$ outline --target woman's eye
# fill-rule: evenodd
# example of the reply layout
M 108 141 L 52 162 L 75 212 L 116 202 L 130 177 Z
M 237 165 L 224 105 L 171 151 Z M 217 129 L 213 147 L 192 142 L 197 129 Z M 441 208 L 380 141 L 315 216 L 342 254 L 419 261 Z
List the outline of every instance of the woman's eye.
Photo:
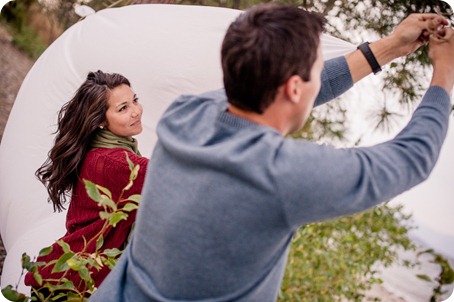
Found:
M 134 103 L 138 103 L 139 102 L 139 98 L 135 98 L 133 101 Z
M 119 109 L 120 112 L 125 110 L 126 108 L 126 106 L 124 106 Z

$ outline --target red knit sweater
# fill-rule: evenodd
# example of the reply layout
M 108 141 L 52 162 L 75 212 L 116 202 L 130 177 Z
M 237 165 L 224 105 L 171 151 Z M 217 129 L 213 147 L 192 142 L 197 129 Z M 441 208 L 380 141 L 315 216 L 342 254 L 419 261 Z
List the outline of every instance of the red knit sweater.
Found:
M 66 218 L 66 233 L 61 239 L 68 243 L 73 252 L 80 252 L 84 246 L 83 235 L 88 241 L 97 234 L 104 224 L 104 220 L 100 220 L 99 213 L 102 208 L 98 207 L 97 203 L 87 196 L 83 179 L 87 179 L 110 190 L 112 194 L 112 199 L 117 203 L 123 188 L 128 184 L 130 172 L 125 153 L 126 152 L 133 163 L 140 165 L 139 174 L 132 187 L 124 193 L 123 199 L 133 194 L 140 194 L 144 181 L 148 160 L 122 148 L 99 148 L 88 152 L 81 168 L 79 180 L 73 190 Z M 123 249 L 136 216 L 136 211 L 131 211 L 127 220 L 123 220 L 117 224 L 115 228 L 110 227 L 104 235 L 104 242 L 102 249 L 118 248 Z M 37 261 L 49 262 L 60 257 L 63 253 L 62 248 L 54 242 L 52 251 L 48 256 L 38 257 Z M 110 271 L 106 266 L 99 271 L 92 269 L 92 275 L 97 288 Z M 79 290 L 85 290 L 77 272 L 70 270 L 65 277 L 72 281 Z M 51 273 L 53 266 L 46 268 L 41 268 L 39 271 L 44 279 L 49 278 L 61 279 L 62 273 Z M 28 273 L 25 277 L 24 284 L 39 287 L 32 274 Z M 90 253 L 94 252 L 96 247 L 96 239 L 85 250 Z

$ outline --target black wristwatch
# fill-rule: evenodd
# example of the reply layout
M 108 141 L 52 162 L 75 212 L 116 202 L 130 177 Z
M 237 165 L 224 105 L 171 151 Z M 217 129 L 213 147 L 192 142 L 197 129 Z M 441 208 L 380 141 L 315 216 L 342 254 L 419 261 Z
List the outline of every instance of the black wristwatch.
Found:
M 372 69 L 373 73 L 376 74 L 383 70 L 381 69 L 379 64 L 369 46 L 370 43 L 369 42 L 365 42 L 357 47 L 357 49 L 358 49 L 362 52 L 369 64 Z

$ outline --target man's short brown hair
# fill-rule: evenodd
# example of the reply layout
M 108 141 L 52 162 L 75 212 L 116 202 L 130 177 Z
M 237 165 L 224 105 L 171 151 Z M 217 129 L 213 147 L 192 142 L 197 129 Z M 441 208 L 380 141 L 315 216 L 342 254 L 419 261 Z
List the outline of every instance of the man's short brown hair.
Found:
M 270 105 L 276 96 L 277 88 L 293 75 L 299 75 L 305 81 L 309 80 L 312 67 L 317 57 L 317 53 L 320 40 L 320 36 L 324 26 L 324 18 L 299 8 L 275 3 L 256 5 L 240 15 L 230 26 L 227 31 L 222 45 L 221 56 L 224 79 L 224 85 L 229 102 L 238 107 L 250 111 L 261 113 Z

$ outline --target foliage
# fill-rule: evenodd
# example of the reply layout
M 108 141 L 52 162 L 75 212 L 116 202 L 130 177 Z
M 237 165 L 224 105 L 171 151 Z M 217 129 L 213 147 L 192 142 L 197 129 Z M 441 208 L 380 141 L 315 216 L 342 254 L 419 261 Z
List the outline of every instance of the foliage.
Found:
M 47 46 L 43 41 L 36 33 L 33 27 L 26 25 L 22 27 L 21 32 L 16 32 L 13 36 L 12 42 L 21 50 L 26 53 L 29 57 L 35 60 L 44 52 Z
M 394 207 L 385 204 L 362 213 L 333 220 L 311 224 L 303 227 L 295 233 L 291 248 L 279 301 L 363 301 L 365 292 L 374 284 L 383 282 L 377 276 L 376 265 L 387 267 L 398 260 L 397 249 L 410 250 L 415 250 L 415 246 L 407 236 L 409 228 L 404 225 L 409 222 L 410 216 L 402 213 L 402 206 Z M 411 262 L 400 260 L 404 266 L 412 266 Z
M 27 0 L 25 1 L 20 1 L 8 2 L 2 10 L 2 17 L 4 17 L 12 34 L 13 38 L 12 42 L 22 51 L 26 53 L 31 58 L 35 60 L 42 54 L 47 47 L 46 43 L 43 40 L 37 33 L 34 27 L 31 26 L 28 21 L 29 8 L 33 5 L 39 5 L 38 0 Z
M 418 278 L 428 282 L 434 284 L 433 294 L 429 302 L 434 302 L 439 301 L 443 294 L 445 294 L 449 291 L 443 290 L 443 286 L 451 284 L 454 282 L 454 271 L 451 267 L 446 259 L 440 254 L 435 252 L 431 249 L 429 249 L 418 253 L 418 255 L 429 254 L 433 256 L 433 263 L 440 265 L 440 272 L 438 276 L 433 280 L 428 276 L 424 274 L 417 275 Z
M 296 5 L 300 5 L 311 11 L 322 13 L 328 20 L 327 31 L 333 35 L 356 44 L 369 40 L 373 41 L 391 33 L 396 26 L 407 16 L 412 13 L 421 13 L 428 12 L 441 14 L 453 21 L 454 17 L 452 8 L 448 6 L 446 2 L 437 0 L 427 1 L 395 0 L 391 1 L 369 0 L 346 0 L 336 1 L 330 0 L 314 1 L 286 0 L 285 2 Z M 397 60 L 385 67 L 379 76 L 382 80 L 381 89 L 384 98 L 390 98 L 397 104 L 401 104 L 400 109 L 408 113 L 420 101 L 421 97 L 427 86 L 430 74 L 430 61 L 428 55 L 428 47 L 424 46 L 411 55 Z M 383 106 L 382 110 L 377 110 L 376 116 L 371 119 L 374 129 L 388 130 L 393 121 L 405 115 L 391 111 L 388 106 Z
M 49 13 L 55 16 L 57 20 L 60 20 L 62 27 L 66 29 L 68 28 L 79 20 L 79 17 L 75 14 L 74 9 L 76 4 L 81 1 L 75 0 L 67 0 L 61 1 L 54 1 L 52 6 L 48 7 Z
M 453 11 L 445 1 L 422 1 L 400 0 L 387 1 L 371 0 L 355 0 L 351 1 L 317 1 L 325 4 L 309 5 L 311 9 L 315 9 L 326 12 L 333 26 L 329 28 L 330 32 L 337 35 L 341 38 L 349 40 L 357 44 L 367 38 L 366 33 L 370 37 L 376 36 L 380 37 L 390 34 L 393 30 L 404 18 L 412 13 L 425 13 L 429 12 L 442 14 L 454 21 Z M 410 109 L 418 103 L 427 86 L 430 62 L 428 55 L 428 47 L 424 46 L 411 55 L 397 60 L 389 65 L 380 76 L 383 80 L 381 88 L 385 96 L 389 95 L 400 104 L 402 109 Z M 386 110 L 378 113 L 382 125 L 388 123 L 390 118 L 396 116 L 391 112 Z M 358 28 L 365 33 L 358 34 Z
M 325 142 L 333 144 L 340 144 L 344 143 L 348 144 L 345 134 L 347 128 L 345 124 L 347 110 L 344 108 L 344 104 L 339 100 L 334 100 L 320 107 L 314 108 L 308 120 L 303 128 L 296 132 L 291 134 L 290 137 L 297 139 L 302 139 L 321 142 Z
M 99 214 L 104 223 L 102 227 L 97 234 L 92 238 L 84 238 L 84 248 L 80 251 L 72 251 L 69 245 L 62 240 L 56 242 L 63 249 L 63 254 L 57 259 L 52 260 L 48 262 L 33 262 L 25 252 L 22 256 L 22 268 L 26 271 L 32 273 L 34 278 L 41 287 L 32 289 L 35 295 L 40 298 L 32 301 L 52 301 L 51 298 L 56 299 L 65 297 L 67 301 L 80 302 L 87 301 L 90 295 L 96 290 L 94 281 L 90 273 L 95 270 L 100 270 L 104 267 L 111 269 L 115 266 L 117 258 L 123 252 L 116 248 L 108 249 L 103 249 L 104 239 L 104 235 L 110 227 L 115 227 L 120 221 L 128 219 L 128 213 L 137 209 L 141 195 L 135 194 L 125 198 L 122 196 L 132 187 L 134 180 L 137 178 L 140 165 L 134 165 L 125 151 L 127 161 L 131 172 L 128 184 L 123 189 L 119 197 L 117 202 L 113 201 L 111 191 L 88 180 L 84 180 L 86 191 L 89 197 L 96 202 L 101 209 Z M 9 301 L 24 302 L 29 301 L 30 297 L 17 291 L 17 287 L 9 285 L 2 289 L 2 293 Z M 42 277 L 38 270 L 39 267 L 48 267 L 52 267 L 52 273 L 62 273 L 62 277 L 58 279 L 47 279 Z M 83 287 L 76 287 L 71 280 L 67 278 L 68 273 L 73 272 L 77 272 L 83 283 Z M 44 256 L 49 255 L 52 251 L 52 246 L 41 249 L 38 256 Z M 96 249 L 93 251 L 88 251 L 87 246 L 96 241 Z M 44 296 L 42 290 L 49 292 L 49 296 Z

